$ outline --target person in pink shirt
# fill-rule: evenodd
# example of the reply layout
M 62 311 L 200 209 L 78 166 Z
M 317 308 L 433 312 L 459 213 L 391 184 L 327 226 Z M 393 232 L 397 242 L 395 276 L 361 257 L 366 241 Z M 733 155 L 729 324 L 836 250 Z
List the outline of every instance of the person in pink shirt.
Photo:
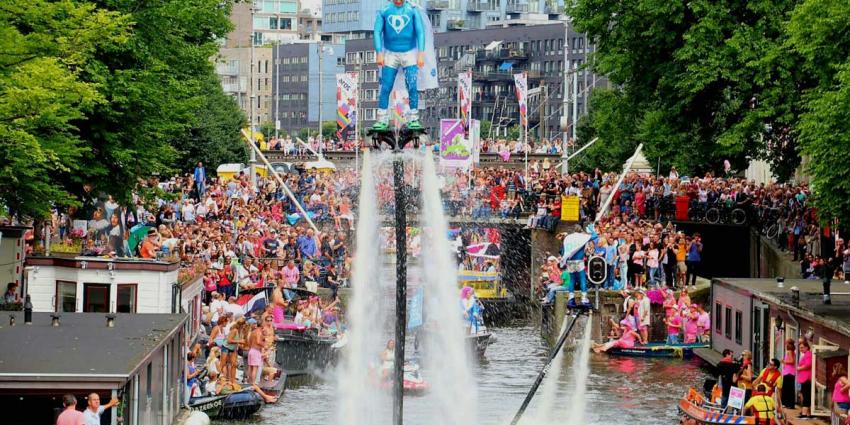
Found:
M 74 395 L 70 394 L 63 395 L 63 403 L 65 410 L 58 416 L 56 425 L 85 425 L 85 418 L 83 413 L 76 410 L 77 401 Z
M 594 343 L 593 351 L 597 353 L 605 352 L 612 348 L 633 348 L 635 345 L 635 341 L 640 339 L 640 335 L 635 331 L 631 320 L 625 319 L 620 322 L 620 324 L 623 330 L 623 334 L 619 339 L 603 344 Z
M 294 260 L 290 259 L 287 264 L 282 270 L 283 278 L 285 287 L 291 288 L 296 287 L 300 276 L 300 272 L 294 263 Z
M 679 335 L 682 329 L 682 321 L 674 306 L 670 311 L 670 312 L 665 319 L 665 323 L 668 331 L 667 344 L 674 345 L 679 343 Z
M 700 342 L 705 343 L 710 343 L 711 321 L 710 314 L 700 305 L 695 305 L 696 309 L 698 313 L 697 326 L 698 338 Z
M 685 322 L 684 331 L 685 336 L 684 341 L 685 344 L 693 344 L 697 342 L 698 329 L 698 325 L 697 323 L 699 316 L 695 309 L 691 309 L 689 312 Z
M 812 358 L 812 355 L 808 341 L 803 340 L 799 344 L 800 357 L 797 366 L 797 382 L 800 386 L 800 391 L 802 398 L 801 412 L 799 418 L 814 418 L 810 413 L 811 397 Z

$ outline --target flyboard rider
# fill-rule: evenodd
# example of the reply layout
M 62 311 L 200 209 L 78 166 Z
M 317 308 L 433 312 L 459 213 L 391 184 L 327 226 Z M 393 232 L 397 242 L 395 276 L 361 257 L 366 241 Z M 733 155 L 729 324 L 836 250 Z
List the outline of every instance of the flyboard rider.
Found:
M 413 130 L 424 130 L 419 121 L 418 105 L 419 101 L 419 91 L 437 87 L 436 59 L 433 44 L 433 34 L 430 22 L 421 7 L 406 0 L 394 0 L 377 12 L 374 28 L 374 44 L 377 64 L 381 67 L 379 106 L 377 113 L 377 120 L 371 129 L 375 131 L 387 131 L 389 124 L 389 106 L 390 95 L 393 90 L 406 90 L 409 97 L 410 111 L 406 128 Z
M 563 238 L 562 257 L 560 264 L 562 268 L 570 273 L 570 280 L 568 286 L 568 308 L 574 308 L 578 307 L 575 301 L 575 284 L 579 281 L 581 293 L 581 307 L 590 308 L 592 305 L 587 296 L 587 278 L 585 270 L 585 265 L 586 247 L 589 242 L 594 242 L 599 238 L 592 224 L 586 227 L 586 233 L 574 233 L 567 235 L 563 233 L 557 236 Z

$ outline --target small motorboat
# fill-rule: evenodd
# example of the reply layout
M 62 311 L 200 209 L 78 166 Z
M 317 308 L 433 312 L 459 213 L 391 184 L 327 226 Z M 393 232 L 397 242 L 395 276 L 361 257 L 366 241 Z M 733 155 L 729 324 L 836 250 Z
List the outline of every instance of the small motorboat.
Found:
M 606 352 L 611 355 L 634 357 L 663 358 L 678 358 L 687 359 L 692 357 L 694 348 L 703 348 L 708 347 L 708 344 L 701 343 L 691 344 L 681 344 L 669 345 L 665 343 L 651 343 L 644 345 L 637 345 L 632 348 L 611 348 Z
M 249 388 L 241 391 L 223 395 L 196 397 L 190 398 L 189 405 L 190 410 L 204 412 L 211 419 L 244 420 L 259 412 L 265 403 L 260 395 Z
M 467 343 L 471 350 L 479 356 L 484 356 L 486 350 L 489 345 L 492 341 L 492 334 L 485 329 L 478 332 L 468 334 L 466 337 Z
M 725 413 L 725 411 L 720 405 L 712 403 L 694 388 L 690 388 L 683 398 L 679 400 L 678 409 L 680 416 L 680 425 L 702 425 L 725 424 L 756 424 L 756 418 L 753 416 L 748 416 Z
M 421 377 L 419 364 L 415 362 L 408 362 L 404 364 L 403 385 L 403 393 L 406 395 L 420 395 L 425 393 L 431 386 Z M 383 390 L 390 391 L 393 389 L 393 383 L 392 379 L 376 382 L 377 386 Z
M 287 374 L 281 372 L 278 376 L 271 379 L 265 379 L 265 377 L 261 378 L 257 384 L 262 390 L 262 391 L 268 395 L 277 397 L 279 401 L 282 397 L 286 387 Z

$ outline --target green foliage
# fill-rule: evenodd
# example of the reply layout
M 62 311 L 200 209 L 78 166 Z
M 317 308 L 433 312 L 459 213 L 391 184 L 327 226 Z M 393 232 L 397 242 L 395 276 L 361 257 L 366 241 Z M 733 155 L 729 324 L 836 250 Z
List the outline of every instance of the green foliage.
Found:
M 850 134 L 850 30 L 850 3 L 821 0 L 805 0 L 794 9 L 787 27 L 792 50 L 804 58 L 803 69 L 812 76 L 812 85 L 805 93 L 806 109 L 797 128 L 802 152 L 810 157 L 807 171 L 811 173 L 818 214 L 823 218 L 837 218 L 845 229 L 850 218 L 850 145 L 847 135 Z
M 338 127 L 336 121 L 324 121 L 321 127 L 322 135 L 324 139 L 336 139 L 336 135 Z
M 215 39 L 232 29 L 229 20 L 230 0 L 165 0 L 154 2 L 123 0 L 6 0 L 0 8 L 0 171 L 0 207 L 20 217 L 44 217 L 52 206 L 77 205 L 84 183 L 93 185 L 95 193 L 108 193 L 127 201 L 138 177 L 170 172 L 196 159 L 241 154 L 232 144 L 243 118 L 226 100 L 215 78 L 211 59 L 219 49 Z
M 266 141 L 270 140 L 274 137 L 275 131 L 275 126 L 274 122 L 264 122 L 260 124 L 259 130 L 263 135 Z M 247 126 L 247 121 L 246 124 Z
M 481 121 L 480 122 L 480 129 L 479 127 L 480 132 L 480 136 L 482 139 L 486 139 L 490 134 L 490 133 L 492 126 L 492 122 L 488 120 L 483 120 Z
M 5 1 L 0 11 L 0 159 L 0 206 L 12 215 L 42 217 L 47 214 L 52 203 L 71 205 L 77 203 L 71 192 L 56 181 L 87 172 L 80 164 L 83 158 L 99 154 L 80 137 L 77 124 L 106 100 L 97 81 L 85 81 L 81 76 L 87 69 L 97 66 L 96 56 L 101 52 L 112 49 L 127 41 L 126 28 L 130 26 L 129 18 L 117 13 L 95 9 L 92 5 L 64 1 L 54 2 L 41 0 L 25 1 Z
M 523 136 L 523 128 L 519 125 L 514 125 L 508 129 L 507 136 L 507 140 L 520 140 Z
M 178 164 L 180 170 L 191 172 L 199 160 L 211 169 L 220 164 L 229 163 L 246 163 L 248 159 L 249 149 L 239 131 L 248 125 L 245 115 L 232 97 L 222 92 L 219 82 L 215 75 L 209 75 L 205 81 L 201 91 L 203 102 L 194 113 L 196 123 L 190 131 L 189 142 L 185 146 Z
M 598 167 L 604 170 L 619 170 L 624 162 L 631 156 L 638 144 L 634 122 L 635 113 L 627 108 L 631 105 L 623 101 L 624 93 L 618 90 L 596 89 L 590 98 L 588 114 L 580 118 L 577 127 L 578 141 L 587 142 L 599 136 L 599 141 L 587 149 L 570 162 L 570 168 L 588 171 Z
M 785 53 L 784 19 L 797 1 L 791 0 L 760 0 L 745 2 L 734 0 L 697 0 L 686 2 L 579 0 L 570 10 L 579 31 L 585 31 L 597 41 L 596 70 L 608 76 L 621 93 L 614 107 L 610 98 L 598 104 L 607 109 L 603 115 L 631 131 L 633 141 L 643 141 L 647 158 L 653 163 L 660 157 L 665 164 L 675 165 L 688 174 L 721 169 L 724 158 L 730 160 L 734 169 L 744 169 L 748 157 L 778 157 L 768 146 L 780 146 L 782 167 L 773 167 L 783 177 L 788 177 L 798 162 L 789 130 L 799 115 L 798 92 L 795 88 L 801 80 L 794 71 L 798 64 L 796 58 Z M 604 127 L 599 119 L 590 119 L 587 125 L 605 141 L 619 130 Z M 772 138 L 781 139 L 782 143 L 772 143 Z

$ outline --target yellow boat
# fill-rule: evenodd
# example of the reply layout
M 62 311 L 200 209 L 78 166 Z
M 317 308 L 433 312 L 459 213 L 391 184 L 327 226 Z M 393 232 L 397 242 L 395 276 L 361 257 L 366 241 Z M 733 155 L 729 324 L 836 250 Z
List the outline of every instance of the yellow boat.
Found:
M 508 299 L 508 290 L 502 285 L 500 276 L 498 272 L 473 271 L 462 270 L 458 272 L 458 282 L 459 288 L 469 286 L 473 288 L 477 298 L 483 302 L 489 300 Z

